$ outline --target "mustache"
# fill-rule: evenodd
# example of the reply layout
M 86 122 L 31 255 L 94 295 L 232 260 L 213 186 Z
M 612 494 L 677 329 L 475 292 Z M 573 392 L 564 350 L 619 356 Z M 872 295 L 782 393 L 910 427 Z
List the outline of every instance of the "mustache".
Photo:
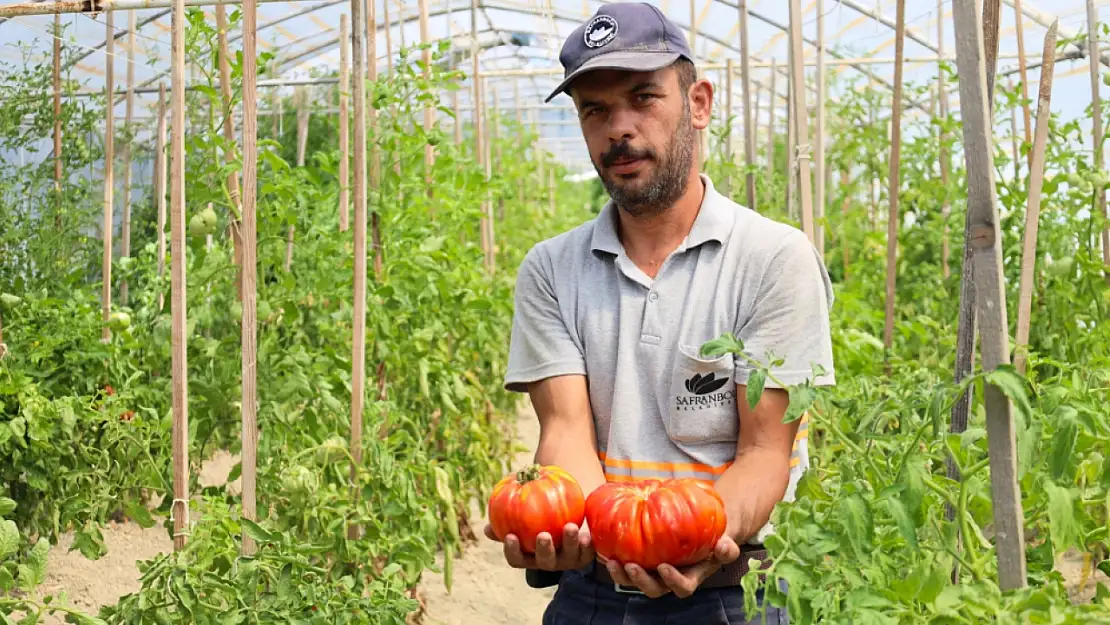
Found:
M 654 152 L 648 148 L 638 149 L 632 147 L 627 140 L 613 146 L 601 156 L 602 165 L 606 167 L 611 167 L 616 161 L 626 159 L 630 160 L 648 158 L 654 158 Z

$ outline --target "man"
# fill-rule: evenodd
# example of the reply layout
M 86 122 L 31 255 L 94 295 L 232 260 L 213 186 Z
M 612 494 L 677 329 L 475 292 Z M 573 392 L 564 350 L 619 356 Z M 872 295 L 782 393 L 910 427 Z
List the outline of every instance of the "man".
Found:
M 532 248 L 519 268 L 506 388 L 529 394 L 542 426 L 535 461 L 562 466 L 575 477 L 587 495 L 607 480 L 648 477 L 695 477 L 712 482 L 726 504 L 728 528 L 710 560 L 680 569 L 665 564 L 650 574 L 634 564 L 602 563 L 592 549 L 589 528 L 567 524 L 561 549 L 554 551 L 550 535 L 540 534 L 536 554 L 523 554 L 516 536 L 505 536 L 503 548 L 508 565 L 529 570 L 530 583 L 546 572 L 556 572 L 559 587 L 545 614 L 544 625 L 747 624 L 739 582 L 749 559 L 767 556 L 760 546 L 774 505 L 792 492 L 807 463 L 804 425 L 782 423 L 788 394 L 770 382 L 754 410 L 743 400 L 753 365 L 744 358 L 700 356 L 700 345 L 729 331 L 739 338 L 750 357 L 766 361 L 768 351 L 784 363 L 771 371 L 786 386 L 811 379 L 814 364 L 828 372 L 814 383 L 834 383 L 828 313 L 833 300 L 828 275 L 813 245 L 798 229 L 769 220 L 723 197 L 698 169 L 698 132 L 709 125 L 714 88 L 698 78 L 682 31 L 649 4 L 608 3 L 569 36 L 560 54 L 566 77 L 547 100 L 564 91 L 573 99 L 591 160 L 611 199 L 595 219 Z M 785 622 L 785 614 L 769 607 L 768 622 Z

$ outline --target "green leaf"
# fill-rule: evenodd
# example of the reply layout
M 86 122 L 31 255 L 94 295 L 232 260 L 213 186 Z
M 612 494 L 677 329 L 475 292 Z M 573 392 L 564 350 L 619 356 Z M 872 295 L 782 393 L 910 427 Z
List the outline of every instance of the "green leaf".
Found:
M 1050 534 L 1054 549 L 1057 553 L 1061 553 L 1072 546 L 1080 547 L 1079 542 L 1080 530 L 1075 513 L 1075 494 L 1071 489 L 1065 488 L 1046 480 L 1044 486 L 1048 499 L 1048 510 Z
M 6 594 L 12 590 L 15 586 L 15 581 L 10 572 L 5 567 L 0 567 L 0 594 Z
M 750 409 L 754 409 L 758 403 L 763 392 L 766 379 L 768 374 L 768 370 L 760 368 L 752 372 L 749 377 L 746 388 L 746 397 Z
M 239 519 L 244 532 L 249 537 L 259 543 L 268 543 L 279 542 L 280 534 L 270 532 L 262 527 L 258 524 L 246 518 Z
M 1010 399 L 1014 406 L 1027 421 L 1033 417 L 1033 411 L 1027 393 L 1027 380 L 1011 365 L 999 365 L 996 369 L 988 373 L 985 377 L 986 382 L 995 386 L 1000 390 Z
M 8 520 L 0 520 L 0 561 L 14 553 L 18 550 L 20 541 L 20 533 L 14 521 Z
M 700 350 L 701 355 L 705 357 L 714 357 L 722 355 L 726 353 L 732 353 L 739 356 L 743 350 L 743 343 L 730 333 L 726 333 L 719 337 L 706 342 L 702 346 Z
M 97 560 L 107 552 L 100 528 L 91 523 L 74 532 L 74 540 L 70 550 L 77 550 L 85 557 L 90 560 Z
M 147 508 L 139 502 L 130 500 L 124 503 L 124 511 L 127 517 L 144 529 L 152 527 L 156 524 Z
M 874 528 L 869 504 L 860 493 L 854 493 L 840 501 L 840 519 L 844 526 L 846 536 L 859 558 L 865 558 L 870 551 Z
M 7 516 L 16 509 L 17 505 L 15 501 L 11 499 L 3 497 L 0 497 L 0 517 Z
M 789 404 L 783 418 L 783 423 L 790 423 L 802 417 L 805 412 L 812 406 L 816 399 L 817 395 L 816 391 L 813 387 L 806 385 L 794 386 L 789 388 Z
M 1049 473 L 1053 480 L 1071 482 L 1070 476 L 1065 480 L 1066 475 L 1073 465 L 1074 452 L 1078 438 L 1078 424 L 1074 418 L 1069 415 L 1061 419 L 1058 424 L 1058 428 L 1053 438 L 1052 445 L 1049 455 L 1048 462 Z
M 900 499 L 893 497 L 887 500 L 888 505 L 893 518 L 900 532 L 913 552 L 917 552 L 919 548 L 915 523 Z

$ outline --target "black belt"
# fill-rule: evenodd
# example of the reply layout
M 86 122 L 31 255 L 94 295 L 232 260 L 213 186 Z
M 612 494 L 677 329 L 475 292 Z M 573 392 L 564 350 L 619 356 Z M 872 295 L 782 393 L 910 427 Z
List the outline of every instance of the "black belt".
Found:
M 742 578 L 751 570 L 748 564 L 749 559 L 754 559 L 760 562 L 759 569 L 763 570 L 769 567 L 771 563 L 766 548 L 745 545 L 741 547 L 741 556 L 735 561 L 725 565 L 699 585 L 699 589 L 710 589 L 740 586 Z M 629 594 L 643 594 L 636 586 L 623 586 L 616 583 L 610 575 L 608 569 L 600 562 L 596 562 L 590 577 L 601 583 L 613 586 L 617 592 Z

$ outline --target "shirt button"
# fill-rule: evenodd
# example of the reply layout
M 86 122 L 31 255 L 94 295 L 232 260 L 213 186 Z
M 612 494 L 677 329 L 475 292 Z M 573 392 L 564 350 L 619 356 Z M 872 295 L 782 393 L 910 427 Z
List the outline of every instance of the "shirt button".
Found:
M 655 302 L 658 298 L 658 294 L 654 292 L 653 292 L 649 294 L 649 301 Z

